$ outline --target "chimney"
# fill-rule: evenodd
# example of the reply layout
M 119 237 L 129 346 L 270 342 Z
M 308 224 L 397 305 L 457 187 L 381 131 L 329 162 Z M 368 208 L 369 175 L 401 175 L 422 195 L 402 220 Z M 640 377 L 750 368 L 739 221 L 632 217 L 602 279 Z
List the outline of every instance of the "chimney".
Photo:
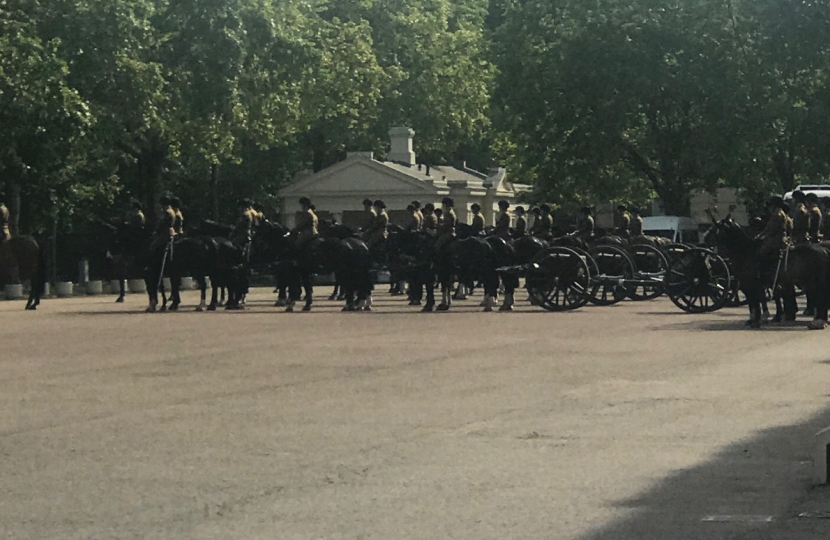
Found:
M 411 167 L 416 164 L 415 154 L 413 150 L 413 139 L 415 132 L 411 128 L 405 127 L 396 127 L 389 130 L 389 135 L 391 144 L 391 148 L 387 158 L 389 161 L 406 164 Z

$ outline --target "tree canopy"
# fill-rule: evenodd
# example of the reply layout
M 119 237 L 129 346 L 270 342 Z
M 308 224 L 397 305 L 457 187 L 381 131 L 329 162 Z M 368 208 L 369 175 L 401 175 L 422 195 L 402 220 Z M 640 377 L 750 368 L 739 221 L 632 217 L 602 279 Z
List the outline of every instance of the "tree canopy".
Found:
M 388 128 L 404 124 L 416 130 L 416 151 L 422 160 L 436 164 L 461 159 L 483 169 L 499 161 L 515 180 L 533 184 L 535 198 L 561 204 L 661 199 L 667 212 L 685 214 L 692 190 L 738 187 L 754 202 L 800 183 L 824 181 L 830 172 L 830 41 L 830 3 L 813 1 L 765 0 L 248 0 L 2 0 L 0 14 L 0 183 L 20 207 L 12 209 L 22 229 L 37 230 L 61 213 L 67 220 L 111 212 L 134 196 L 150 207 L 162 191 L 175 190 L 194 213 L 219 218 L 231 210 L 235 200 L 248 195 L 272 203 L 279 188 L 301 169 L 319 170 L 343 158 L 350 149 L 385 154 Z

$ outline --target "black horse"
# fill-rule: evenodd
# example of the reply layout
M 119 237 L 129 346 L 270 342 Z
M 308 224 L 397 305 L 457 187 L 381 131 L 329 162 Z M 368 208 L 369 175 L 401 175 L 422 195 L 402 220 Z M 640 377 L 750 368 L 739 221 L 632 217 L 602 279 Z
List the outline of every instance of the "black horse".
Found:
M 373 262 L 368 248 L 364 242 L 354 236 L 354 232 L 342 225 L 321 225 L 320 234 L 298 250 L 295 237 L 287 227 L 277 223 L 267 223 L 261 225 L 257 240 L 266 243 L 276 258 L 277 280 L 280 287 L 287 286 L 288 296 L 286 311 L 292 312 L 304 293 L 305 304 L 302 309 L 309 312 L 313 305 L 313 283 L 314 275 L 320 273 L 334 273 L 346 303 L 343 311 L 371 310 L 371 294 L 373 287 L 371 273 Z
M 775 286 L 773 291 L 776 298 L 777 311 L 775 320 L 780 321 L 782 317 L 781 300 L 783 300 L 783 319 L 791 321 L 796 319 L 796 308 L 794 286 L 800 286 L 814 303 L 816 310 L 815 320 L 808 325 L 812 329 L 824 328 L 827 318 L 828 302 L 828 282 L 830 278 L 830 244 L 813 244 L 807 243 L 788 248 L 780 261 L 766 260 L 759 255 L 759 241 L 754 239 L 728 216 L 723 220 L 714 222 L 712 229 L 706 234 L 706 240 L 715 243 L 731 261 L 731 265 L 749 305 L 750 317 L 747 325 L 757 328 L 761 325 L 761 304 L 764 299 L 766 289 Z
M 30 285 L 30 290 L 25 309 L 30 310 L 36 310 L 45 289 L 46 279 L 46 267 L 44 249 L 33 236 L 18 236 L 10 239 L 0 244 L 0 288 L 4 288 L 6 284 L 18 284 L 29 281 Z

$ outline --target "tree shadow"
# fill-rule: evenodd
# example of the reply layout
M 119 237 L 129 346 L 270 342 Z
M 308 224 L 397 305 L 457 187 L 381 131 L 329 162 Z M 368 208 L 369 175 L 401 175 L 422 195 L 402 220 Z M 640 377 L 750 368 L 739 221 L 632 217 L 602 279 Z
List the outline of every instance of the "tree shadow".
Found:
M 759 540 L 763 539 L 830 538 L 830 519 L 809 519 L 798 514 L 813 510 L 830 510 L 830 487 L 812 487 L 812 447 L 814 434 L 830 425 L 830 408 L 804 422 L 765 430 L 754 437 L 737 442 L 723 449 L 704 464 L 677 472 L 664 479 L 655 487 L 634 497 L 617 501 L 613 507 L 633 510 L 634 514 L 582 536 L 579 540 L 713 540 L 724 539 Z M 794 532 L 802 529 L 812 531 L 810 536 L 798 535 Z

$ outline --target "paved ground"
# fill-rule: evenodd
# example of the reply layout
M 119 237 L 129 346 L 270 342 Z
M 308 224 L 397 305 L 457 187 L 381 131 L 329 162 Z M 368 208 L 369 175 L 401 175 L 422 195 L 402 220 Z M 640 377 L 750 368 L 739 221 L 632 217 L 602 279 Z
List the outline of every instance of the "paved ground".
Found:
M 306 539 L 572 539 L 576 540 L 791 539 L 830 537 L 830 520 L 798 518 L 798 513 L 830 511 L 830 493 L 809 487 L 811 435 L 830 423 L 830 335 L 794 327 L 749 331 L 742 329 L 742 310 L 695 316 L 684 315 L 666 300 L 557 314 L 522 307 L 518 312 L 483 314 L 470 302 L 447 314 L 420 314 L 381 294 L 374 313 L 344 314 L 331 302 L 312 313 L 285 314 L 272 307 L 270 291 L 257 290 L 247 312 L 142 314 L 143 299 L 133 294 L 123 306 L 101 297 L 45 301 L 38 313 L 23 312 L 21 302 L 0 302 L 0 538 Z

